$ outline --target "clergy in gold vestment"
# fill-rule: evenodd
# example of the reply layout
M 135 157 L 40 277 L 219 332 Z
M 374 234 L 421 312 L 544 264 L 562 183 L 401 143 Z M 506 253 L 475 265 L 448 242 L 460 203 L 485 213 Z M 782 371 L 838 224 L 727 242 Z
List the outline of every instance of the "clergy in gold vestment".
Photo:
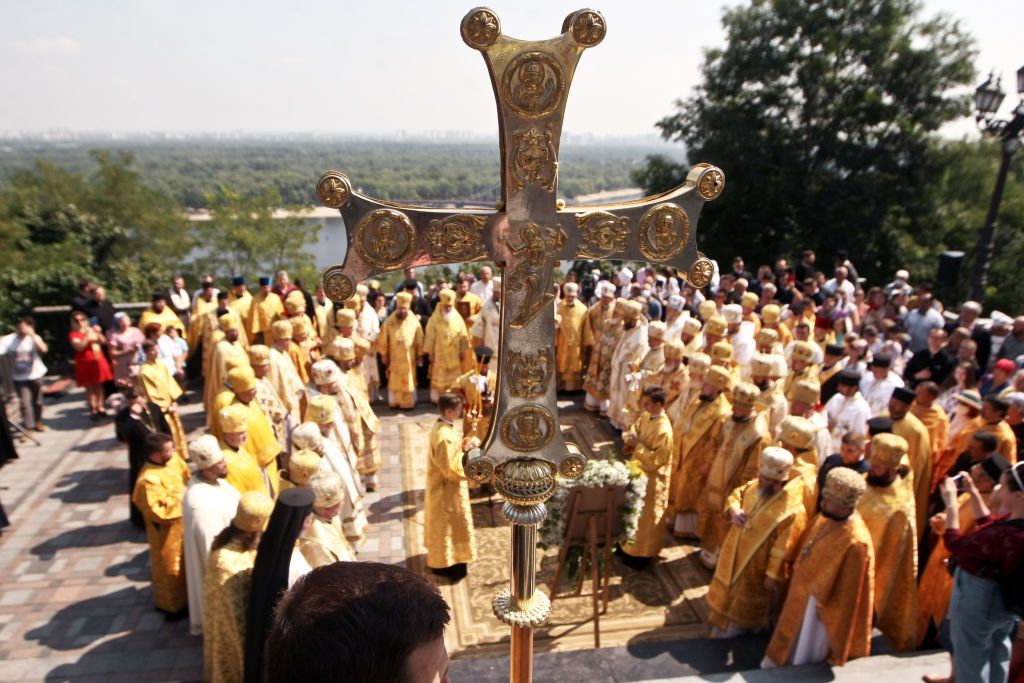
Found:
M 769 432 L 773 437 L 777 435 L 779 425 L 789 412 L 789 404 L 784 393 L 782 384 L 774 379 L 775 362 L 770 354 L 756 353 L 751 361 L 750 366 L 750 381 L 760 390 L 760 394 L 755 405 L 757 412 L 765 417 Z
M 277 493 L 278 478 L 276 462 L 270 467 L 261 464 L 260 459 L 249 449 L 254 447 L 250 442 L 251 426 L 253 415 L 253 407 L 259 413 L 258 407 L 235 402 L 220 410 L 217 419 L 217 425 L 220 431 L 219 439 L 228 465 L 228 482 L 241 492 L 252 491 L 260 491 L 273 499 Z
M 601 334 L 604 322 L 613 318 L 615 305 L 615 287 L 610 282 L 598 283 L 594 293 L 598 298 L 597 302 L 590 306 L 587 315 L 592 337 L 596 344 Z
M 794 464 L 790 471 L 791 485 L 795 490 L 801 491 L 808 519 L 812 519 L 818 510 L 818 456 L 815 444 L 817 428 L 809 419 L 789 414 L 779 425 L 778 445 L 789 451 L 794 457 Z
M 627 301 L 623 306 L 623 334 L 614 351 L 611 361 L 611 373 L 609 379 L 609 395 L 608 416 L 613 427 L 624 430 L 631 425 L 627 403 L 635 387 L 628 376 L 637 372 L 649 347 L 646 320 L 642 315 L 642 305 L 636 301 Z
M 484 302 L 478 295 L 469 291 L 470 287 L 469 278 L 464 275 L 460 275 L 456 284 L 455 292 L 456 296 L 455 301 L 455 307 L 464 321 L 468 330 L 472 329 L 483 308 Z
M 253 297 L 246 320 L 246 330 L 249 338 L 253 343 L 260 342 L 264 344 L 269 344 L 272 324 L 284 315 L 283 304 L 279 295 L 272 291 L 270 277 L 259 277 L 260 289 Z
M 430 433 L 424 513 L 424 544 L 427 550 L 427 565 L 431 570 L 457 578 L 465 575 L 465 565 L 476 558 L 473 523 L 467 481 L 462 463 L 461 437 L 454 423 L 462 416 L 462 398 L 454 394 L 443 394 L 439 399 L 438 405 L 440 416 Z
M 252 573 L 260 535 L 273 508 L 273 501 L 264 494 L 257 492 L 242 493 L 237 513 L 229 526 L 214 539 L 204 581 L 204 626 L 203 639 L 204 667 L 203 680 L 212 683 L 235 683 L 244 680 L 244 655 L 246 632 L 246 617 L 249 603 Z
M 710 621 L 718 637 L 731 637 L 747 630 L 769 627 L 773 600 L 783 597 L 798 542 L 806 525 L 806 515 L 799 490 L 788 480 L 794 456 L 784 449 L 770 446 L 762 451 L 757 478 L 740 486 L 729 495 L 726 505 L 730 525 L 721 547 L 714 576 L 710 585 L 707 599 L 711 614 Z
M 688 381 L 684 390 L 675 404 L 675 410 L 669 410 L 674 430 L 683 413 L 697 398 L 701 392 L 705 376 L 711 365 L 710 357 L 702 352 L 698 351 L 687 356 L 684 348 L 684 357 L 688 374 Z
M 472 367 L 472 363 L 467 361 L 469 350 L 469 336 L 464 320 L 454 308 L 455 294 L 452 290 L 442 290 L 439 295 L 439 303 L 427 323 L 423 341 L 423 353 L 429 357 L 430 367 L 430 400 L 436 403 L 440 395 L 464 372 Z
M 362 477 L 366 490 L 371 492 L 377 489 L 377 472 L 381 469 L 382 461 L 379 442 L 377 436 L 380 430 L 379 420 L 370 405 L 365 387 L 359 386 L 351 373 L 360 367 L 353 342 L 349 339 L 336 339 L 339 346 L 339 361 L 341 371 L 338 376 L 338 391 L 336 395 L 343 418 L 348 426 L 354 448 L 358 458 L 357 471 Z
M 276 440 L 282 451 L 287 448 L 287 440 L 288 428 L 287 419 L 289 412 L 269 380 L 270 366 L 270 349 L 263 345 L 252 345 L 248 350 L 250 365 L 254 373 L 256 384 L 256 391 L 255 400 L 272 427 Z
M 944 409 L 935 402 L 940 392 L 938 385 L 930 381 L 919 383 L 915 389 L 916 397 L 910 411 L 914 416 L 918 418 L 928 431 L 933 465 L 939 461 L 941 454 L 948 444 L 950 424 L 949 417 Z M 931 486 L 929 481 L 929 491 Z
M 254 300 L 252 294 L 247 290 L 244 276 L 235 276 L 232 280 L 232 287 L 228 297 L 228 307 L 237 314 L 242 324 L 242 334 L 245 335 L 250 343 L 257 343 L 253 339 L 248 337 L 245 323 L 248 320 Z
M 275 434 L 271 420 L 264 412 L 257 398 L 257 379 L 251 366 L 243 366 L 229 370 L 227 382 L 229 388 L 217 396 L 214 407 L 216 417 L 210 427 L 210 432 L 219 439 L 223 439 L 226 429 L 221 420 L 224 409 L 230 406 L 241 406 L 246 412 L 247 437 L 246 449 L 255 459 L 260 468 L 264 470 L 268 482 L 276 482 L 278 478 L 277 457 L 283 450 Z M 272 498 L 276 498 L 276 489 L 272 488 L 267 492 Z
M 578 298 L 578 284 L 569 282 L 563 286 L 563 297 L 556 309 L 555 317 L 556 327 L 556 349 L 557 387 L 559 391 L 579 391 L 582 387 L 583 368 L 588 364 L 594 342 L 594 338 L 589 325 L 588 309 Z
M 150 308 L 145 309 L 139 318 L 138 328 L 144 332 L 150 325 L 155 324 L 159 325 L 161 330 L 165 330 L 169 327 L 175 327 L 184 338 L 186 329 L 181 320 L 173 310 L 167 307 L 167 303 L 166 294 L 160 293 L 153 296 Z
M 353 561 L 357 558 L 355 552 L 343 533 L 336 519 L 344 502 L 344 491 L 341 477 L 336 472 L 328 471 L 316 475 L 308 482 L 315 496 L 311 523 L 302 531 L 299 541 L 299 548 L 305 560 L 314 568 L 341 561 Z
M 895 650 L 899 652 L 906 651 L 916 645 L 917 618 L 917 548 L 916 515 L 914 499 L 913 473 L 905 470 L 908 448 L 906 440 L 894 434 L 884 433 L 872 437 L 866 491 L 858 503 L 858 510 L 871 535 L 875 554 L 874 577 L 874 603 L 875 625 L 889 640 Z
M 168 367 L 159 357 L 159 348 L 156 342 L 148 340 L 141 345 L 147 360 L 139 367 L 138 383 L 149 400 L 160 408 L 170 429 L 176 450 L 182 458 L 187 452 L 186 434 L 177 409 L 177 400 L 182 396 L 183 392 L 180 386 L 171 374 Z
M 917 645 L 922 647 L 928 638 L 937 636 L 942 623 L 947 614 L 953 587 L 953 579 L 947 565 L 950 554 L 944 543 L 943 536 L 945 529 L 945 511 L 932 515 L 930 522 L 934 543 L 918 585 Z M 972 466 L 969 474 L 983 501 L 988 504 L 992 493 L 1009 464 L 1000 454 L 994 453 L 983 461 Z M 962 534 L 969 534 L 976 525 L 977 519 L 973 497 L 968 491 L 958 496 L 960 529 Z
M 1016 436 L 1006 419 L 1008 414 L 1009 406 L 1004 399 L 994 395 L 984 397 L 980 415 L 983 423 L 981 429 L 989 432 L 995 436 L 998 441 L 997 451 L 1012 465 L 1016 463 L 1017 449 Z
M 147 436 L 145 442 L 147 461 L 140 472 L 132 494 L 132 501 L 144 517 L 150 553 L 151 575 L 157 609 L 176 617 L 187 608 L 187 595 L 183 556 L 182 501 L 189 477 L 186 463 L 175 453 L 173 441 L 169 436 L 161 433 L 152 433 Z
M 591 354 L 583 386 L 586 393 L 584 404 L 585 409 L 607 415 L 610 397 L 611 361 L 624 331 L 621 313 L 615 313 L 620 306 L 614 304 L 610 307 L 613 312 L 612 316 L 602 318 L 600 331 L 595 340 L 595 347 Z M 610 290 L 614 297 L 614 288 L 605 290 L 605 298 Z
M 416 402 L 416 368 L 420 364 L 423 351 L 423 331 L 416 316 L 410 315 L 412 296 L 406 292 L 401 292 L 395 295 L 395 308 L 382 325 L 376 344 L 376 349 L 387 371 L 388 405 L 393 408 L 397 407 L 405 409 L 414 407 Z
M 761 316 L 763 323 L 762 329 L 772 329 L 778 334 L 779 342 L 783 349 L 787 347 L 793 340 L 791 328 L 784 324 L 780 324 L 781 314 L 781 308 L 776 304 L 769 304 L 762 307 L 761 312 Z
M 315 346 L 315 342 L 310 339 L 311 325 L 304 314 L 287 320 L 291 326 L 292 338 L 288 348 L 288 353 L 303 383 L 308 383 L 310 379 L 310 369 L 313 363 L 320 358 Z
M 665 393 L 665 410 L 671 424 L 677 419 L 682 409 L 680 400 L 689 384 L 689 373 L 686 365 L 682 364 L 683 352 L 683 347 L 681 342 L 677 340 L 668 340 L 664 345 L 664 363 L 659 372 L 644 378 L 645 389 L 648 386 L 660 386 Z
M 664 342 L 666 331 L 666 324 L 657 320 L 647 324 L 648 340 L 648 349 L 635 373 L 631 377 L 627 374 L 627 380 L 632 388 L 626 402 L 626 418 L 631 425 L 637 420 L 642 412 L 640 402 L 641 391 L 648 386 L 653 386 L 652 382 L 659 374 L 665 363 L 665 353 Z
M 635 540 L 621 547 L 623 552 L 634 558 L 653 558 L 658 556 L 663 546 L 665 533 L 665 513 L 668 501 L 668 490 L 672 453 L 672 427 L 664 410 L 665 393 L 661 387 L 652 386 L 644 389 L 641 398 L 642 414 L 637 422 L 623 434 L 624 453 L 637 463 L 647 477 L 647 485 Z
M 481 444 L 493 417 L 493 404 L 497 383 L 497 375 L 492 366 L 493 349 L 485 346 L 478 346 L 474 350 L 477 365 L 474 369 L 462 375 L 447 389 L 447 393 L 456 393 L 462 395 L 464 408 L 463 427 L 463 440 L 474 440 L 474 447 Z
M 915 502 L 915 528 L 920 536 L 925 530 L 930 492 L 930 484 L 932 477 L 932 452 L 928 431 L 921 421 L 909 411 L 917 394 L 906 387 L 896 387 L 888 403 L 889 415 L 893 420 L 892 433 L 904 438 L 908 445 L 907 456 L 912 473 Z
M 204 406 L 207 412 L 207 425 L 212 424 L 212 419 L 215 414 L 212 410 L 215 396 L 222 390 L 228 371 L 227 363 L 229 358 L 234 357 L 243 360 L 245 365 L 249 364 L 246 350 L 239 338 L 239 319 L 235 313 L 230 312 L 220 317 L 219 321 L 220 327 L 225 336 L 214 348 L 211 356 L 209 373 L 204 379 Z
M 710 467 L 720 442 L 720 431 L 730 412 L 728 399 L 732 384 L 732 376 L 726 369 L 717 366 L 709 369 L 702 384 L 699 394 L 685 410 L 673 428 L 674 444 L 669 500 L 669 519 L 674 519 L 674 532 L 677 537 L 698 538 L 698 505 Z
M 288 352 L 291 341 L 291 324 L 284 320 L 273 322 L 272 329 L 272 341 L 273 345 L 270 349 L 269 359 L 270 363 L 268 378 L 275 391 L 284 404 L 291 419 L 292 425 L 298 425 L 303 411 L 303 401 L 305 397 L 305 386 Z
M 813 520 L 803 535 L 794 564 L 786 599 L 762 664 L 766 667 L 827 661 L 839 667 L 852 658 L 869 655 L 872 624 L 874 553 L 870 532 L 855 509 L 866 487 L 863 477 L 850 469 L 840 467 L 829 471 L 822 495 L 822 511 Z
M 792 391 L 798 381 L 808 378 L 816 378 L 818 374 L 818 366 L 812 362 L 815 347 L 808 341 L 796 341 L 793 345 L 789 361 L 790 372 L 785 379 L 783 390 L 787 400 L 792 400 Z
M 722 423 L 719 447 L 711 463 L 703 493 L 698 505 L 701 546 L 700 561 L 706 568 L 713 569 L 717 561 L 719 548 L 728 529 L 729 520 L 726 516 L 726 500 L 733 491 L 756 477 L 762 450 L 770 444 L 770 438 L 764 417 L 756 413 L 755 405 L 760 392 L 755 385 L 743 382 L 736 385 L 732 391 L 732 415 Z

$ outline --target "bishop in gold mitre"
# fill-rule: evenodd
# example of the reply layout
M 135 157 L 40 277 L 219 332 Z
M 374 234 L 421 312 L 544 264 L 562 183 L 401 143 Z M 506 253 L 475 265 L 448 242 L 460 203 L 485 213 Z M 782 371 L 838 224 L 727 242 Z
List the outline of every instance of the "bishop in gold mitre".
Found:
M 302 531 L 299 541 L 299 548 L 305 560 L 314 568 L 341 561 L 355 561 L 356 553 L 344 535 L 336 519 L 340 512 L 344 502 L 344 487 L 341 478 L 336 472 L 328 471 L 317 474 L 309 481 L 309 486 L 315 495 L 311 523 Z
M 416 370 L 423 352 L 423 332 L 417 317 L 410 314 L 412 295 L 406 292 L 401 292 L 395 295 L 395 308 L 382 325 L 376 341 L 376 349 L 387 371 L 388 405 L 393 408 L 411 409 L 416 405 Z
M 563 285 L 563 296 L 556 310 L 555 316 L 556 332 L 556 373 L 557 387 L 559 391 L 579 391 L 582 387 L 583 371 L 588 363 L 594 341 L 589 322 L 588 309 L 578 298 L 578 284 L 570 282 Z
M 469 337 L 465 322 L 454 306 L 456 294 L 451 290 L 442 290 L 439 295 L 439 303 L 427 323 L 423 341 L 423 353 L 429 357 L 430 367 L 430 400 L 436 404 L 439 397 L 460 375 L 471 367 L 472 363 L 467 364 L 467 354 L 469 350 Z
M 786 599 L 762 664 L 766 668 L 826 661 L 840 667 L 850 659 L 869 655 L 872 626 L 874 551 L 871 536 L 857 510 L 857 503 L 867 487 L 862 476 L 848 468 L 835 468 L 828 473 L 822 496 L 821 511 L 808 526 L 799 545 Z
M 756 478 L 743 484 L 730 493 L 726 503 L 729 526 L 721 547 L 707 598 L 715 637 L 732 637 L 747 631 L 769 627 L 773 602 L 784 596 L 796 549 L 807 522 L 799 486 L 793 486 L 789 477 L 794 457 L 786 449 L 770 446 L 762 451 Z

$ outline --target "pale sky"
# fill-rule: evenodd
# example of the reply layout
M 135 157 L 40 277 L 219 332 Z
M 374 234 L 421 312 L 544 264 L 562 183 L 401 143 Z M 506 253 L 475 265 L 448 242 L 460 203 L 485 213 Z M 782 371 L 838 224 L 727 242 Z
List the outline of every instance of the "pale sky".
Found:
M 68 129 L 76 131 L 307 132 L 334 134 L 384 134 L 461 130 L 487 134 L 496 131 L 494 102 L 482 56 L 460 41 L 459 22 L 474 0 L 367 1 L 193 0 L 0 0 L 0 133 Z M 565 130 L 576 133 L 629 134 L 652 132 L 654 122 L 671 111 L 674 98 L 687 95 L 698 81 L 703 48 L 722 44 L 721 8 L 736 1 L 594 0 L 609 23 L 605 42 L 583 54 L 568 101 Z M 978 75 L 993 68 L 1004 72 L 1005 114 L 1017 100 L 1014 71 L 1024 63 L 1024 3 L 1019 0 L 924 0 L 926 15 L 944 11 L 960 19 L 979 42 Z M 566 14 L 584 6 L 581 0 L 493 0 L 505 34 L 534 40 L 556 35 Z M 958 135 L 974 127 L 966 120 L 948 132 Z

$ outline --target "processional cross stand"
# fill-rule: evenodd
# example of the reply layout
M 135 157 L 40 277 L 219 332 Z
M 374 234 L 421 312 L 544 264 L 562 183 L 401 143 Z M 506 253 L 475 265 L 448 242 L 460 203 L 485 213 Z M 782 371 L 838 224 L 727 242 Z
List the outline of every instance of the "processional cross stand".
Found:
M 337 171 L 324 172 L 315 189 L 321 204 L 341 211 L 349 243 L 344 263 L 327 269 L 322 278 L 326 295 L 338 304 L 350 299 L 360 280 L 400 268 L 491 260 L 504 271 L 495 414 L 481 447 L 468 453 L 466 475 L 478 483 L 492 483 L 504 500 L 503 514 L 511 523 L 510 585 L 495 596 L 491 604 L 498 619 L 511 627 L 510 680 L 515 683 L 532 681 L 533 629 L 545 623 L 550 613 L 549 597 L 535 590 L 536 527 L 548 514 L 544 502 L 556 491 L 556 476 L 574 480 L 583 473 L 586 459 L 575 444 L 565 442 L 558 425 L 554 372 L 554 271 L 560 260 L 581 259 L 637 260 L 672 266 L 696 288 L 707 285 L 714 265 L 696 250 L 696 225 L 705 201 L 715 199 L 725 187 L 723 171 L 708 164 L 695 165 L 681 186 L 660 195 L 623 203 L 573 208 L 556 199 L 559 145 L 567 94 L 582 50 L 597 45 L 607 33 L 603 15 L 586 8 L 566 16 L 560 36 L 540 41 L 525 41 L 503 36 L 497 15 L 490 8 L 473 8 L 461 21 L 461 35 L 466 44 L 484 54 L 497 104 L 500 135 L 502 194 L 495 211 L 430 209 L 376 200 L 353 191 L 349 178 Z

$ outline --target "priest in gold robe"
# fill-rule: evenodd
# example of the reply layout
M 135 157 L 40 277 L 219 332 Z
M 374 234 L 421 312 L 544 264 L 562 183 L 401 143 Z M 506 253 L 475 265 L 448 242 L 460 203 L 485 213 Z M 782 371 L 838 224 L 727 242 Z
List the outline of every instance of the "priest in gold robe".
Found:
M 784 596 L 796 549 L 807 521 L 800 491 L 790 483 L 790 471 L 794 457 L 786 449 L 770 446 L 762 451 L 756 479 L 747 482 L 730 493 L 726 503 L 726 511 L 730 524 L 722 544 L 707 599 L 711 614 L 710 620 L 716 637 L 732 637 L 750 630 L 767 628 L 771 623 L 773 603 Z
M 720 445 L 710 465 L 705 486 L 698 506 L 701 549 L 698 559 L 707 568 L 713 570 L 717 563 L 720 546 L 728 529 L 729 521 L 726 516 L 726 502 L 731 493 L 740 486 L 756 478 L 761 452 L 772 442 L 764 417 L 756 412 L 756 403 L 760 393 L 755 385 L 742 382 L 734 386 L 732 393 L 732 417 L 724 421 L 721 430 Z
M 917 616 L 917 539 L 913 476 L 906 464 L 908 449 L 907 441 L 896 434 L 883 433 L 872 437 L 866 491 L 858 503 L 858 510 L 872 537 L 875 558 L 874 571 L 874 603 L 875 625 L 888 639 L 898 653 L 916 646 Z
M 207 412 L 207 424 L 210 425 L 215 414 L 213 407 L 214 398 L 224 387 L 228 371 L 227 365 L 228 359 L 233 357 L 243 360 L 244 364 L 249 364 L 246 349 L 239 338 L 240 322 L 236 313 L 230 312 L 219 317 L 219 325 L 225 337 L 214 346 L 210 362 L 209 372 L 204 379 L 204 406 Z
M 267 377 L 288 412 L 291 428 L 299 423 L 304 410 L 305 386 L 289 354 L 289 347 L 291 343 L 291 324 L 286 320 L 280 320 L 273 323 L 271 328 L 272 344 L 269 351 L 269 371 Z
M 807 341 L 798 341 L 793 343 L 789 361 L 790 372 L 785 379 L 783 390 L 787 400 L 792 400 L 792 391 L 797 382 L 806 378 L 816 378 L 818 374 L 818 367 L 813 361 L 815 350 L 814 345 Z
M 473 440 L 472 448 L 481 445 L 492 418 L 493 405 L 497 383 L 497 375 L 493 367 L 493 350 L 485 346 L 479 346 L 474 349 L 477 364 L 474 369 L 462 375 L 448 388 L 447 393 L 456 393 L 462 395 L 464 408 L 463 427 L 463 438 Z
M 677 340 L 668 340 L 664 345 L 664 364 L 658 372 L 644 378 L 643 383 L 644 388 L 651 386 L 660 386 L 665 393 L 665 410 L 671 425 L 681 412 L 682 408 L 680 400 L 688 386 L 690 379 L 687 366 L 683 364 L 683 344 Z
M 159 325 L 161 330 L 165 330 L 169 327 L 175 327 L 181 336 L 185 336 L 186 330 L 185 326 L 175 312 L 167 306 L 167 295 L 163 293 L 157 293 L 152 297 L 151 306 L 142 312 L 137 327 L 144 332 L 149 326 L 154 324 Z
M 283 317 L 284 313 L 283 303 L 279 295 L 272 291 L 271 278 L 262 275 L 259 279 L 259 289 L 254 296 L 245 320 L 248 337 L 253 343 L 262 343 L 269 346 L 271 339 L 271 327 L 275 321 Z
M 343 418 L 348 426 L 354 448 L 358 458 L 357 470 L 367 491 L 376 491 L 378 484 L 377 474 L 383 464 L 378 437 L 380 423 L 369 402 L 367 393 L 364 387 L 359 386 L 351 373 L 359 370 L 361 364 L 357 359 L 353 342 L 349 339 L 338 339 L 340 372 L 338 376 L 338 390 L 336 395 Z
M 156 342 L 147 339 L 141 346 L 147 360 L 139 367 L 138 383 L 148 400 L 159 407 L 170 429 L 177 453 L 183 457 L 187 450 L 186 433 L 178 412 L 177 400 L 183 395 L 183 391 L 165 363 L 159 357 L 159 348 Z
M 228 482 L 241 492 L 250 491 L 260 491 L 275 499 L 278 491 L 277 483 L 279 479 L 276 457 L 280 449 L 274 437 L 272 429 L 255 401 L 255 380 L 251 368 L 240 368 L 235 370 L 239 375 L 235 380 L 241 396 L 219 410 L 215 423 L 216 435 L 221 443 L 228 466 Z
M 287 420 L 289 412 L 281 398 L 277 393 L 269 378 L 270 370 L 270 349 L 263 345 L 254 345 L 249 347 L 248 352 L 250 364 L 256 380 L 256 393 L 255 400 L 270 423 L 281 451 L 287 450 L 287 438 L 289 430 Z
M 409 314 L 413 296 L 405 291 L 395 295 L 395 308 L 382 325 L 376 344 L 376 349 L 387 371 L 388 405 L 393 408 L 411 409 L 416 405 L 416 367 L 420 365 L 423 352 L 423 332 L 417 317 Z
M 761 667 L 793 665 L 826 661 L 839 667 L 851 659 L 869 655 L 872 626 L 874 553 L 871 535 L 855 508 L 866 487 L 863 477 L 850 469 L 840 467 L 829 471 L 822 495 L 821 511 L 812 521 L 803 536 L 796 556 L 785 602 Z
M 936 401 L 940 393 L 938 385 L 930 381 L 919 382 L 915 389 L 915 400 L 910 409 L 911 414 L 918 418 L 925 427 L 928 432 L 933 464 L 938 461 L 949 440 L 950 421 L 947 413 Z
M 568 282 L 563 287 L 563 296 L 556 310 L 555 316 L 556 332 L 555 348 L 556 352 L 556 381 L 558 391 L 567 391 L 574 392 L 582 389 L 583 371 L 588 363 L 594 343 L 594 339 L 589 324 L 588 308 L 578 298 L 578 287 L 576 283 Z
M 585 392 L 584 409 L 607 416 L 610 403 L 610 392 L 612 372 L 612 360 L 620 340 L 624 333 L 622 314 L 624 307 L 616 303 L 611 306 L 612 313 L 611 317 L 602 317 L 600 332 L 595 338 L 595 347 L 592 352 L 583 386 Z M 605 290 L 606 294 L 609 290 L 614 298 L 614 288 Z
M 638 301 L 628 301 L 623 304 L 623 334 L 614 351 L 611 361 L 609 383 L 609 397 L 608 416 L 613 427 L 624 430 L 631 425 L 629 408 L 627 404 L 630 396 L 635 388 L 634 383 L 628 376 L 637 373 L 649 347 L 646 319 L 642 314 L 643 308 Z
M 661 387 L 651 386 L 643 390 L 641 397 L 642 414 L 636 423 L 623 434 L 624 454 L 631 458 L 647 476 L 647 484 L 635 539 L 621 547 L 626 563 L 635 568 L 640 568 L 659 555 L 664 543 L 665 529 L 665 513 L 668 501 L 668 491 L 672 454 L 673 437 L 671 424 L 664 410 L 665 392 Z
M 424 514 L 424 542 L 427 552 L 427 565 L 434 573 L 458 580 L 465 577 L 468 563 L 476 558 L 474 531 L 467 479 L 463 467 L 461 437 L 454 423 L 462 416 L 462 398 L 454 394 L 442 394 L 438 400 L 439 417 L 430 433 L 426 469 L 427 475 Z
M 632 425 L 638 419 L 642 411 L 640 404 L 641 392 L 646 386 L 650 386 L 653 378 L 657 377 L 665 363 L 665 352 L 664 343 L 666 331 L 666 324 L 660 321 L 654 321 L 647 324 L 648 349 L 640 363 L 638 368 L 631 376 L 627 375 L 628 386 L 632 387 L 625 406 L 626 418 Z
M 423 341 L 423 353 L 429 357 L 430 369 L 430 400 L 436 404 L 440 395 L 464 372 L 472 367 L 472 363 L 467 364 L 467 355 L 469 351 L 469 337 L 465 322 L 454 308 L 455 294 L 452 290 L 442 290 L 439 295 L 439 303 L 427 323 Z
M 895 387 L 888 403 L 889 416 L 893 419 L 893 433 L 905 439 L 908 445 L 907 455 L 912 472 L 915 504 L 915 530 L 920 534 L 924 533 L 926 525 L 932 475 L 932 452 L 928 430 L 923 424 L 910 410 L 916 396 L 915 392 L 905 387 Z
M 764 416 L 770 434 L 774 437 L 778 435 L 778 427 L 782 420 L 789 412 L 789 404 L 784 393 L 782 384 L 776 380 L 774 375 L 775 363 L 772 355 L 758 353 L 753 356 L 750 365 L 750 382 L 757 386 L 760 392 L 755 406 L 758 413 Z
M 173 440 L 167 434 L 153 433 L 146 436 L 145 445 L 147 461 L 139 473 L 132 495 L 132 500 L 145 519 L 150 555 L 151 577 L 157 609 L 164 613 L 168 620 L 176 620 L 186 616 L 188 603 L 184 563 L 182 502 L 190 475 L 184 461 L 175 452 Z
M 729 394 L 732 387 L 732 374 L 724 368 L 716 366 L 709 369 L 702 383 L 699 395 L 684 411 L 678 422 L 673 426 L 674 444 L 669 500 L 669 518 L 674 520 L 674 534 L 680 538 L 698 538 L 698 506 L 708 473 L 720 443 L 720 432 L 730 413 Z
M 244 680 L 244 658 L 247 616 L 251 586 L 252 570 L 255 562 L 257 545 L 274 505 L 270 498 L 259 492 L 247 492 L 242 494 L 236 514 L 230 525 L 214 539 L 204 581 L 203 679 L 212 683 L 233 683 Z
M 299 541 L 299 550 L 312 569 L 336 562 L 356 561 L 356 553 L 342 532 L 336 521 L 344 502 L 344 489 L 341 477 L 335 472 L 329 471 L 315 475 L 308 483 L 315 496 L 310 524 L 302 531 Z

